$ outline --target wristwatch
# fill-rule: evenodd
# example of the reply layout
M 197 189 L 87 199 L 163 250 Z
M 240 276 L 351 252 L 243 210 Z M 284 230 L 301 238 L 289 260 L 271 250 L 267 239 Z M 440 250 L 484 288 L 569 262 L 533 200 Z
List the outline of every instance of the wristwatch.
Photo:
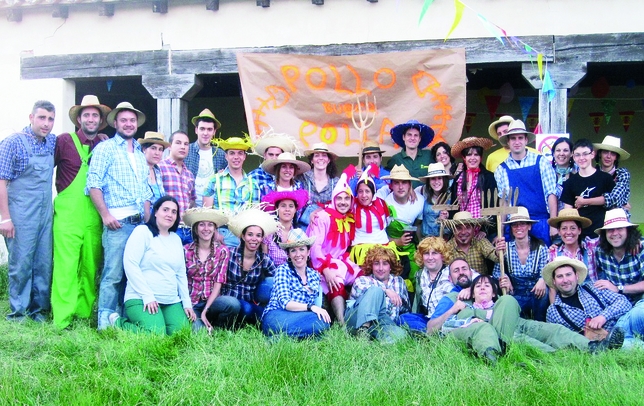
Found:
M 619 284 L 617 287 L 618 291 L 619 294 L 623 294 L 624 292 L 624 286 L 623 284 Z
M 308 304 L 307 305 L 307 311 L 312 311 L 312 305 Z

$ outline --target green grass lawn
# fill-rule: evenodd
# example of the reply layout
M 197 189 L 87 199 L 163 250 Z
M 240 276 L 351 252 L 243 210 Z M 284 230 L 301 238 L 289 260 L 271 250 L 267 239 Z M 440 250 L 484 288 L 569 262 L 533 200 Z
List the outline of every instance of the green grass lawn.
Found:
M 0 404 L 100 405 L 104 404 L 143 405 L 453 405 L 604 405 L 640 405 L 644 403 L 644 351 L 615 351 L 593 356 L 573 350 L 544 354 L 523 345 L 513 345 L 496 366 L 490 366 L 469 354 L 464 345 L 450 339 L 427 338 L 411 339 L 392 346 L 384 346 L 366 340 L 350 338 L 336 326 L 320 340 L 297 342 L 285 339 L 270 345 L 259 331 L 249 327 L 237 332 L 217 331 L 211 336 L 206 333 L 193 334 L 186 330 L 169 338 L 134 334 L 113 330 L 99 334 L 85 322 L 76 322 L 71 329 L 59 332 L 50 324 L 13 324 L 1 318 L 0 323 Z M 6 279 L 0 278 L 3 293 L 0 306 L 1 314 L 7 314 Z

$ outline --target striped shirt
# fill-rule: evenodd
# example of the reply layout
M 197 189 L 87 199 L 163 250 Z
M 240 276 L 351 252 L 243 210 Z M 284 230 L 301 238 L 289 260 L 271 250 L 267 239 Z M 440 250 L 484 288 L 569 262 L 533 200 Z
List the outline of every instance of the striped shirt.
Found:
M 221 172 L 215 175 L 208 185 L 203 195 L 205 197 L 214 197 L 213 205 L 214 209 L 233 211 L 237 209 L 246 203 L 257 203 L 260 201 L 259 194 L 259 190 L 255 182 L 244 173 L 242 181 L 238 184 L 235 179 L 231 176 L 228 167 Z

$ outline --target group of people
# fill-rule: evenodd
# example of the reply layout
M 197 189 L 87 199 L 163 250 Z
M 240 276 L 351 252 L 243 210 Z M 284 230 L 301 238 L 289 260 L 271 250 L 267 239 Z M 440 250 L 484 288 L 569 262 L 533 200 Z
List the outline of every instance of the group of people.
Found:
M 393 343 L 413 332 L 450 334 L 469 343 L 478 355 L 494 361 L 511 341 L 524 341 L 548 351 L 570 346 L 590 351 L 636 344 L 636 337 L 644 332 L 644 252 L 638 227 L 629 221 L 630 175 L 618 162 L 630 158 L 617 137 L 607 136 L 601 144 L 559 138 L 553 147 L 553 163 L 526 146 L 536 138 L 521 121 L 505 115 L 489 126 L 489 138 L 467 137 L 450 146 L 442 141 L 431 146 L 435 132 L 415 119 L 391 128 L 392 139 L 401 149 L 383 166 L 380 144 L 366 141 L 361 151 L 364 168 L 350 166 L 338 174 L 337 155 L 323 142 L 304 150 L 305 162 L 295 138 L 268 130 L 252 141 L 248 136 L 216 139 L 221 123 L 208 108 L 192 119 L 197 139 L 191 144 L 187 132 L 177 131 L 168 137 L 155 131 L 134 139 L 146 115 L 126 101 L 111 109 L 89 94 L 68 111 L 76 132 L 51 135 L 56 108 L 47 101 L 35 102 L 28 127 L 0 142 L 0 230 L 9 248 L 10 320 L 44 321 L 51 307 L 54 325 L 64 330 L 77 318 L 90 318 L 98 298 L 98 330 L 110 327 L 170 334 L 191 324 L 195 328 L 234 328 L 245 323 L 260 325 L 267 337 L 282 334 L 298 338 L 321 335 L 335 321 L 351 333 Z M 260 166 L 246 174 L 243 167 L 249 152 L 264 157 Z M 490 208 L 513 206 L 508 215 L 489 216 Z M 108 124 L 117 130 L 112 139 L 101 133 Z M 503 148 L 482 159 L 497 140 Z M 58 195 L 52 200 L 53 167 Z

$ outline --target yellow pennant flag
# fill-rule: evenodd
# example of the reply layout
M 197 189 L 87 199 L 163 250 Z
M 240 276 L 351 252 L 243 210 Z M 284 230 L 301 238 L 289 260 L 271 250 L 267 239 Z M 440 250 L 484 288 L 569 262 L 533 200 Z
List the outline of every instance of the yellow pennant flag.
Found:
M 449 38 L 452 33 L 456 28 L 459 24 L 464 10 L 465 5 L 459 0 L 454 0 L 455 6 L 456 11 L 454 21 L 450 30 L 444 40 L 444 42 Z
M 543 80 L 543 55 L 542 53 L 538 53 L 537 58 L 539 74 L 540 80 Z

